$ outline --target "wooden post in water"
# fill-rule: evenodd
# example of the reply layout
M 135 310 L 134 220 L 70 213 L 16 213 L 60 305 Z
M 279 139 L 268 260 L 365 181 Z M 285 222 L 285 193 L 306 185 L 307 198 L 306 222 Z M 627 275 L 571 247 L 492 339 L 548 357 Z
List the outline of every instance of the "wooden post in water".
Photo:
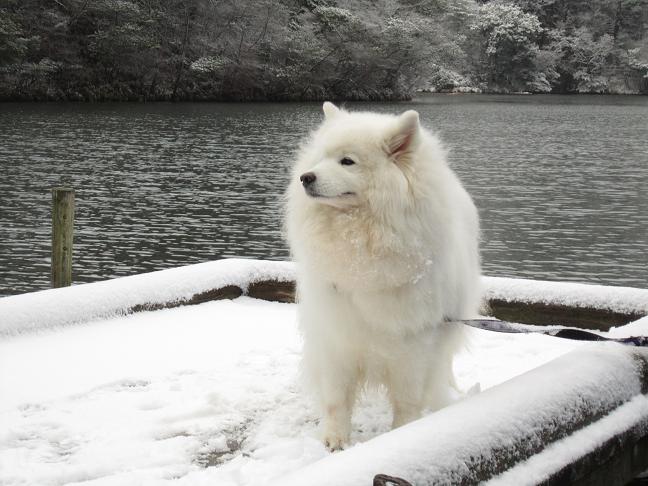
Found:
M 54 188 L 52 191 L 52 247 L 51 270 L 51 282 L 53 288 L 70 286 L 72 281 L 72 255 L 75 197 L 74 190 L 70 188 Z

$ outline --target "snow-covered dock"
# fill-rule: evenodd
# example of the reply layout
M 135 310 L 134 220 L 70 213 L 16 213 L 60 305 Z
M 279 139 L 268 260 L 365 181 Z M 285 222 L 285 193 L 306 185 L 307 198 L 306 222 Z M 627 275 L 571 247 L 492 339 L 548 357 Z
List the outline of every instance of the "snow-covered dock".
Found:
M 472 330 L 472 346 L 458 357 L 455 366 L 461 387 L 468 389 L 478 382 L 485 391 L 391 433 L 387 401 L 378 391 L 364 395 L 353 421 L 353 448 L 330 455 L 315 437 L 315 415 L 297 382 L 300 342 L 295 320 L 295 305 L 248 297 L 210 301 L 213 297 L 268 296 L 264 282 L 278 282 L 269 297 L 289 301 L 293 269 L 290 263 L 231 260 L 0 299 L 0 485 L 160 485 L 369 484 L 377 473 L 398 476 L 414 484 L 472 484 L 489 479 L 494 484 L 558 484 L 567 478 L 575 484 L 591 484 L 594 477 L 616 484 L 648 466 L 648 356 L 640 349 L 611 344 L 572 342 L 539 335 L 511 335 Z M 486 293 L 501 300 L 558 302 L 648 314 L 648 291 L 485 278 Z M 648 334 L 648 317 L 608 331 L 614 337 Z M 164 308 L 186 301 L 197 305 Z

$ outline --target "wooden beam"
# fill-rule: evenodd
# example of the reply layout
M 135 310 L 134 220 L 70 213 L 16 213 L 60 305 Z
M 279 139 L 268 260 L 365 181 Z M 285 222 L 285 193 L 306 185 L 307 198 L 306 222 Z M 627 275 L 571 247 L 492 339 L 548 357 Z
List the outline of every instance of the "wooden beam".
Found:
M 630 484 L 631 480 L 648 469 L 648 416 L 629 429 L 619 432 L 604 442 L 594 450 L 564 467 L 537 486 L 559 486 L 568 484 L 574 486 L 624 486 Z
M 592 329 L 606 331 L 612 327 L 621 326 L 645 316 L 645 312 L 638 311 L 621 313 L 605 309 L 590 307 L 582 307 L 536 302 L 506 301 L 492 298 L 487 304 L 487 315 L 495 317 L 502 320 L 534 325 L 560 325 L 576 327 L 584 329 Z M 295 303 L 295 282 L 291 282 L 272 280 L 262 280 L 250 283 L 247 294 L 251 297 L 272 301 Z
M 252 282 L 248 288 L 247 295 L 254 298 L 265 300 L 288 303 L 295 303 L 296 286 L 294 281 L 263 280 L 263 281 Z
M 72 261 L 75 197 L 74 190 L 70 188 L 54 188 L 52 191 L 52 245 L 51 268 L 51 286 L 55 288 L 70 286 L 72 282 Z
M 146 311 L 150 311 L 173 308 L 186 305 L 195 305 L 216 300 L 233 299 L 243 295 L 243 291 L 239 286 L 230 285 L 224 287 L 210 290 L 196 294 L 186 299 L 182 299 L 161 303 L 147 303 L 139 304 L 130 308 L 128 312 L 130 313 Z
M 506 301 L 492 298 L 488 303 L 489 310 L 488 314 L 501 320 L 536 325 L 561 325 L 595 330 L 606 331 L 613 327 L 618 327 L 639 319 L 646 313 L 636 312 L 619 313 L 610 310 L 590 307 L 582 307 L 534 302 Z
M 492 299 L 488 302 L 485 314 L 506 321 L 535 325 L 561 325 L 579 328 L 606 331 L 612 327 L 621 326 L 644 317 L 646 313 L 639 310 L 624 313 L 593 307 L 581 307 L 537 302 L 507 301 Z M 295 303 L 296 285 L 294 281 L 285 281 L 268 279 L 250 282 L 246 290 L 238 286 L 230 285 L 205 291 L 194 295 L 188 298 L 159 303 L 142 303 L 129 308 L 128 312 L 150 311 L 187 305 L 194 305 L 214 300 L 233 299 L 243 295 L 264 300 L 286 303 Z

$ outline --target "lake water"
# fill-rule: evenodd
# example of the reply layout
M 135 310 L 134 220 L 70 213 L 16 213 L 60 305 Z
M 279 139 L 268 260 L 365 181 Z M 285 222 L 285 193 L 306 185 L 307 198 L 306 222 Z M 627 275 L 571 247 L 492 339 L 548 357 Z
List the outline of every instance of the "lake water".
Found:
M 66 185 L 75 187 L 77 203 L 74 255 L 74 282 L 86 282 L 234 256 L 274 259 L 289 258 L 280 230 L 280 202 L 297 142 L 321 119 L 320 103 L 278 104 L 212 104 L 208 103 L 148 104 L 0 104 L 0 296 L 49 288 L 51 187 Z M 394 112 L 417 109 L 425 126 L 435 128 L 450 149 L 450 160 L 479 206 L 483 229 L 483 265 L 485 274 L 648 287 L 648 97 L 427 95 L 407 103 L 348 104 L 349 108 Z

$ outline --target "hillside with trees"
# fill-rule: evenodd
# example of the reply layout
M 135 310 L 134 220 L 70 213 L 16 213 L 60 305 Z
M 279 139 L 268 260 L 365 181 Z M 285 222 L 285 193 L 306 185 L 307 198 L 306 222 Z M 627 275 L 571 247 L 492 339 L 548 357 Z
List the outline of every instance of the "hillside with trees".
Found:
M 581 93 L 648 93 L 648 0 L 498 0 L 485 2 L 473 0 L 164 0 L 0 0 L 0 100 L 310 100 L 333 99 L 366 100 L 407 99 L 419 88 L 436 91 L 469 90 L 488 92 Z

